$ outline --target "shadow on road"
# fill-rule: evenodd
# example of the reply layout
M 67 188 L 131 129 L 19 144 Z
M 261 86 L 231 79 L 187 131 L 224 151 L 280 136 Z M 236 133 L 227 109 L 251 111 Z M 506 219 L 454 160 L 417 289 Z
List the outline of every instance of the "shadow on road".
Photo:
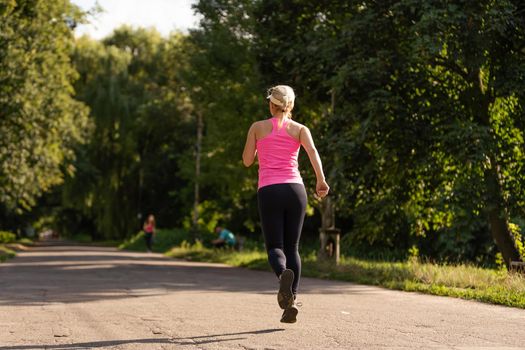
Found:
M 213 291 L 250 292 L 262 294 L 274 294 L 277 288 L 277 280 L 272 273 L 238 268 L 233 268 L 218 264 L 194 263 L 165 258 L 161 255 L 118 251 L 112 248 L 73 246 L 36 247 L 29 252 L 22 253 L 14 259 L 0 265 L 0 305 L 39 305 L 49 303 L 68 303 L 152 296 L 183 291 L 204 292 Z M 373 293 L 374 289 L 358 285 L 349 292 L 348 283 L 344 283 L 345 288 L 341 288 L 343 283 L 310 279 L 303 279 L 301 286 L 301 293 L 346 293 Z
M 136 339 L 124 340 L 104 341 L 90 342 L 67 344 L 42 344 L 26 345 L 4 346 L 0 346 L 0 350 L 13 350 L 46 349 L 61 349 L 76 350 L 94 348 L 99 348 L 122 345 L 129 344 L 172 344 L 172 341 L 168 338 L 153 338 L 149 339 Z
M 26 345 L 4 346 L 0 346 L 0 350 L 18 350 L 41 349 L 58 349 L 77 350 L 89 348 L 100 348 L 130 344 L 165 344 L 188 345 L 197 345 L 224 342 L 229 341 L 242 340 L 247 339 L 241 337 L 231 338 L 232 336 L 245 335 L 254 335 L 265 334 L 284 331 L 284 329 L 280 328 L 278 329 L 269 329 L 254 331 L 210 335 L 179 338 L 161 338 L 139 339 L 104 341 L 89 342 L 66 344 L 56 344 L 48 345 L 44 344 Z

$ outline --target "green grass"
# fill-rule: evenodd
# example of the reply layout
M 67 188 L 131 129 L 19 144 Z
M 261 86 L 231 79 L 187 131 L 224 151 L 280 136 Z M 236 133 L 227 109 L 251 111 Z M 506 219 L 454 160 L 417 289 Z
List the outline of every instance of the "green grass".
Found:
M 15 251 L 9 248 L 2 244 L 0 244 L 0 262 L 4 262 L 6 260 L 10 258 L 12 258 L 16 255 Z
M 181 244 L 185 240 L 189 238 L 187 231 L 180 229 L 157 229 L 153 244 L 153 252 L 160 252 L 164 253 L 173 247 Z M 139 232 L 139 233 L 124 242 L 117 247 L 120 249 L 124 249 L 136 251 L 146 251 L 146 246 L 143 232 Z
M 416 260 L 405 262 L 384 262 L 368 261 L 352 258 L 342 258 L 340 265 L 336 266 L 332 264 L 320 264 L 313 259 L 307 260 L 304 275 L 315 277 L 320 277 L 381 286 L 392 289 L 420 292 L 430 294 L 476 300 L 489 303 L 525 308 L 525 276 L 514 273 L 509 273 L 505 270 L 493 270 L 463 264 L 455 265 L 440 265 L 420 262 Z
M 22 239 L 12 241 L 12 242 L 0 244 L 0 262 L 3 262 L 10 258 L 12 258 L 16 256 L 16 251 L 24 248 L 19 245 L 26 246 L 30 246 L 34 244 L 34 241 L 28 238 L 20 238 Z
M 16 241 L 16 242 L 23 245 L 30 246 L 34 244 L 34 241 L 32 239 L 26 238 L 22 238 Z
M 202 245 L 202 243 L 198 243 L 191 245 L 187 242 L 183 241 L 180 246 L 170 249 L 165 255 L 169 257 L 183 259 L 191 261 L 200 261 L 222 263 L 234 266 L 258 269 L 269 270 L 269 267 L 267 262 L 266 253 L 256 249 L 246 249 L 240 252 L 234 250 L 229 248 L 207 248 Z
M 314 252 L 303 256 L 303 276 L 346 281 L 379 286 L 393 289 L 469 299 L 490 303 L 522 308 L 525 308 L 525 276 L 501 270 L 485 269 L 467 265 L 439 265 L 428 263 L 423 263 L 416 260 L 405 262 L 386 262 L 370 261 L 342 256 L 339 266 L 335 266 L 333 263 L 318 261 Z M 184 241 L 180 246 L 172 248 L 165 254 L 170 257 L 196 261 L 216 262 L 230 265 L 255 269 L 269 270 L 265 252 L 258 249 L 251 249 L 240 252 L 226 249 L 209 249 L 200 244 L 190 245 Z

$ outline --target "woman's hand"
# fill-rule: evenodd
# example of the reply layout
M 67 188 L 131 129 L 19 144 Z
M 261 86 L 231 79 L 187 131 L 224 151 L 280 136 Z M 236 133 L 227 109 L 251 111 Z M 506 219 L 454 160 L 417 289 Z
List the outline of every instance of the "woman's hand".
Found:
M 319 198 L 324 198 L 328 193 L 330 188 L 328 184 L 327 184 L 325 180 L 318 180 L 316 186 L 316 193 Z

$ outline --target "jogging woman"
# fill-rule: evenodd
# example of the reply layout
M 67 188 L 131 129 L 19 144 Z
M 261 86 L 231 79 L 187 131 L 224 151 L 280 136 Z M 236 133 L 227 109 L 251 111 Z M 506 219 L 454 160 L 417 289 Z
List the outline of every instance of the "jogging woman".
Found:
M 252 166 L 257 155 L 259 163 L 258 200 L 259 211 L 269 262 L 273 270 L 279 279 L 278 304 L 284 310 L 280 322 L 295 323 L 298 310 L 295 302 L 301 271 L 301 263 L 298 248 L 307 202 L 306 192 L 298 167 L 298 155 L 301 144 L 306 151 L 317 177 L 316 192 L 321 199 L 328 194 L 329 187 L 325 180 L 321 161 L 308 128 L 301 124 L 291 120 L 291 112 L 294 106 L 295 95 L 291 86 L 279 85 L 268 90 L 269 107 L 271 118 L 253 123 L 249 129 L 243 155 L 243 162 L 246 167 Z
M 150 214 L 147 218 L 143 225 L 143 228 L 146 245 L 148 253 L 152 252 L 153 237 L 155 236 L 156 226 L 154 215 Z

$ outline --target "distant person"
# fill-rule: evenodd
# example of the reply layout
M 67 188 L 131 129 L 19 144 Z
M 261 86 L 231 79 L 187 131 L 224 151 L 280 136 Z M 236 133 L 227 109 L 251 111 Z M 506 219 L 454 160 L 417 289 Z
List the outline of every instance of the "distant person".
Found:
M 227 246 L 228 247 L 234 247 L 236 243 L 236 239 L 234 234 L 230 231 L 227 229 L 220 226 L 215 227 L 215 233 L 219 235 L 217 239 L 213 240 L 212 242 L 213 246 L 218 248 Z
M 150 214 L 147 218 L 145 222 L 144 221 L 143 230 L 145 235 L 145 239 L 147 250 L 148 252 L 152 252 L 152 249 L 153 239 L 155 235 L 156 231 L 156 225 L 154 215 Z
M 286 323 L 295 323 L 298 310 L 295 302 L 301 271 L 301 262 L 298 248 L 307 202 L 307 196 L 298 167 L 298 155 L 301 144 L 307 153 L 317 178 L 316 193 L 321 199 L 329 193 L 329 187 L 325 180 L 321 161 L 310 132 L 306 126 L 292 120 L 291 112 L 294 106 L 295 95 L 291 86 L 279 85 L 268 90 L 269 110 L 272 117 L 253 123 L 248 131 L 247 138 L 243 154 L 243 162 L 246 167 L 252 166 L 257 155 L 259 161 L 258 206 L 268 257 L 269 263 L 279 279 L 278 304 L 284 310 L 280 321 Z

